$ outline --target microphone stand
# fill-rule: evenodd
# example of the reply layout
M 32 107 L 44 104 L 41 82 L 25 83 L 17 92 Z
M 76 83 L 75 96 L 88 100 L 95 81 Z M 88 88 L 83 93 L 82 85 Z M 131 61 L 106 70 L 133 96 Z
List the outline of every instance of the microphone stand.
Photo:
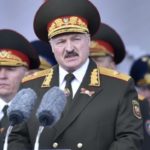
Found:
M 38 132 L 36 138 L 36 140 L 34 146 L 34 150 L 39 150 L 39 139 L 42 132 L 44 130 L 44 126 L 39 126 Z
M 10 125 L 7 130 L 4 144 L 3 150 L 7 150 L 8 148 L 8 138 L 13 128 L 13 127 L 14 126 Z

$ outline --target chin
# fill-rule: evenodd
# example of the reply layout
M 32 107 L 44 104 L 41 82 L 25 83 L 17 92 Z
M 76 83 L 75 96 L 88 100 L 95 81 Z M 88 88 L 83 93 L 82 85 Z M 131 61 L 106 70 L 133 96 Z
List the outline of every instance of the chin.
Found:
M 7 90 L 4 89 L 0 89 L 0 96 L 3 95 L 9 94 L 8 91 L 10 90 L 5 89 Z
M 73 72 L 79 68 L 75 66 L 67 66 L 66 69 L 68 72 Z

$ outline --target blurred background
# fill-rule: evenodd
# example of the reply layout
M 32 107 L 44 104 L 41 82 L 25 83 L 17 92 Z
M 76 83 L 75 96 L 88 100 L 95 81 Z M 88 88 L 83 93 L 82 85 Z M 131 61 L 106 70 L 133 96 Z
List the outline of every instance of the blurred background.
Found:
M 150 12 L 149 14 L 150 6 L 150 1 L 146 0 L 143 1 L 139 0 L 91 0 L 95 5 L 98 9 L 101 15 L 101 20 L 115 29 L 120 35 L 125 44 L 126 48 L 128 52 L 126 58 L 118 67 L 119 70 L 123 72 L 128 73 L 129 68 L 132 63 L 133 60 L 144 54 L 149 53 L 150 55 Z M 30 41 L 36 40 L 37 38 L 33 30 L 33 19 L 36 12 L 39 7 L 44 1 L 45 0 L 0 0 L 0 29 L 6 28 L 13 29 L 21 33 L 22 34 Z

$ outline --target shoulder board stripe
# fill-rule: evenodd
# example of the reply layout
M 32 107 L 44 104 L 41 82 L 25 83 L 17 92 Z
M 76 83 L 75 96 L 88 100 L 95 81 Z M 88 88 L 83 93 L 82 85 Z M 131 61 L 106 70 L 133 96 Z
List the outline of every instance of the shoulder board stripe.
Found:
M 100 74 L 106 75 L 112 77 L 126 81 L 128 81 L 131 77 L 129 75 L 121 73 L 115 70 L 110 69 L 103 67 L 99 67 Z
M 43 71 L 38 71 L 30 75 L 25 76 L 22 80 L 22 83 L 35 79 L 45 76 L 50 73 L 53 69 L 51 68 L 52 69 L 41 70 Z

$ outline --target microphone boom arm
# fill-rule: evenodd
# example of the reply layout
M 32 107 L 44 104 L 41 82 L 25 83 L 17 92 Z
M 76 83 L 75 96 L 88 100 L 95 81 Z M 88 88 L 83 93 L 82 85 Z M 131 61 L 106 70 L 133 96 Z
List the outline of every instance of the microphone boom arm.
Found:
M 34 146 L 34 150 L 39 150 L 39 139 L 41 134 L 44 129 L 44 126 L 39 126 L 38 132 L 36 138 L 35 145 Z
M 5 139 L 4 146 L 3 150 L 7 150 L 8 148 L 8 138 L 13 128 L 13 127 L 14 126 L 10 125 L 7 130 Z

